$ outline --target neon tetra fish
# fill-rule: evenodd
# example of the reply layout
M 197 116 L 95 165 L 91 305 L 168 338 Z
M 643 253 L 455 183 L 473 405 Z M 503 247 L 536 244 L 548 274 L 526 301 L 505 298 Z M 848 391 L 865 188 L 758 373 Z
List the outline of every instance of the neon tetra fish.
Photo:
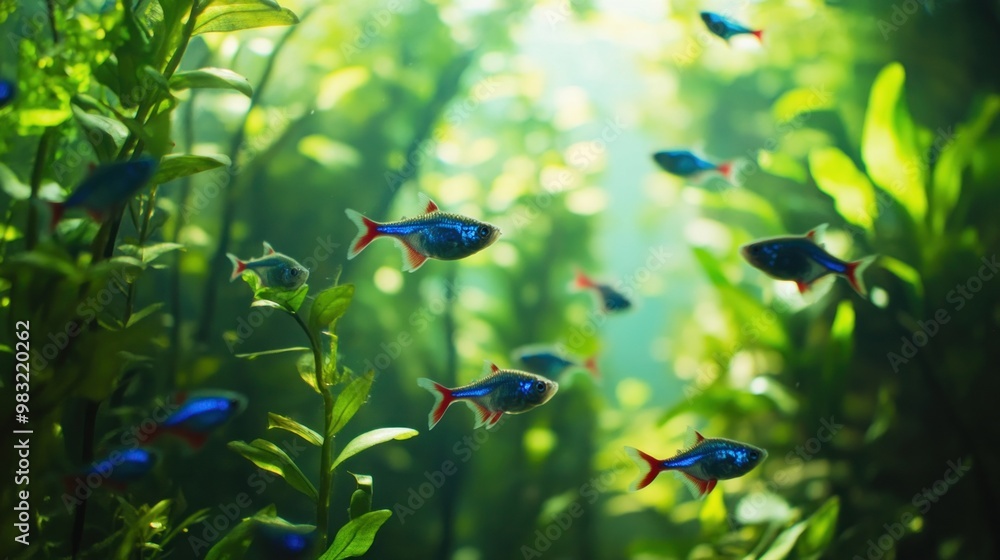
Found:
M 447 388 L 427 378 L 418 378 L 418 385 L 426 389 L 434 395 L 435 402 L 429 415 L 429 430 L 439 422 L 450 405 L 459 401 L 466 403 L 477 415 L 476 427 L 484 425 L 491 429 L 500 419 L 503 414 L 519 414 L 546 403 L 558 391 L 558 383 L 537 375 L 517 370 L 500 369 L 494 364 L 487 364 L 487 376 L 471 384 L 452 389 Z
M 180 393 L 176 399 L 178 409 L 165 419 L 148 438 L 146 442 L 150 442 L 165 434 L 172 434 L 182 439 L 193 449 L 201 449 L 211 432 L 223 425 L 243 411 L 247 405 L 246 397 L 238 393 L 218 390 L 220 391 L 200 391 L 190 394 Z
M 596 295 L 603 312 L 608 313 L 622 312 L 628 310 L 632 305 L 631 301 L 623 294 L 609 285 L 595 281 L 578 269 L 572 286 L 579 290 L 592 290 Z
M 709 12 L 701 12 L 701 18 L 711 32 L 727 41 L 734 36 L 738 35 L 749 34 L 755 36 L 761 43 L 763 30 L 753 30 L 725 17 L 715 13 Z
M 50 203 L 52 214 L 50 229 L 54 229 L 65 211 L 74 208 L 82 208 L 95 220 L 101 222 L 147 184 L 153 176 L 158 162 L 153 158 L 145 155 L 133 160 L 104 164 L 96 167 L 90 175 L 86 177 L 65 201 Z
M 673 471 L 677 477 L 682 479 L 697 499 L 702 498 L 714 489 L 718 481 L 740 477 L 746 474 L 762 462 L 767 456 L 767 451 L 748 444 L 721 438 L 705 438 L 693 428 L 689 428 L 687 439 L 687 449 L 670 458 L 661 460 L 631 447 L 625 447 L 626 452 L 639 469 L 639 476 L 630 487 L 631 492 L 647 487 L 662 471 Z
M 13 101 L 17 94 L 17 88 L 15 83 L 6 79 L 0 78 L 0 109 L 6 106 Z
M 716 165 L 696 156 L 692 152 L 684 150 L 663 150 L 653 154 L 653 159 L 664 171 L 680 177 L 690 177 L 700 175 L 707 172 L 717 171 L 729 180 L 732 169 L 732 164 L 727 162 Z
M 95 486 L 91 480 L 94 476 L 100 477 L 97 486 L 104 484 L 108 487 L 119 491 L 124 490 L 127 485 L 144 477 L 150 473 L 159 461 L 160 457 L 159 453 L 154 450 L 139 447 L 114 450 L 87 466 L 78 470 L 76 474 L 65 477 L 64 483 L 69 493 L 74 494 L 74 487 L 82 485 L 87 486 Z
M 232 262 L 234 269 L 229 281 L 235 281 L 245 270 L 250 270 L 260 278 L 262 285 L 287 290 L 295 290 L 305 283 L 310 272 L 295 260 L 281 253 L 277 253 L 270 244 L 264 241 L 263 245 L 264 251 L 261 257 L 244 261 L 229 252 L 226 256 Z
M 427 204 L 423 215 L 413 218 L 381 223 L 369 219 L 352 209 L 346 209 L 347 216 L 355 223 L 359 231 L 349 247 L 348 260 L 356 256 L 375 239 L 385 237 L 393 239 L 403 254 L 403 270 L 412 272 L 420 268 L 428 258 L 443 260 L 455 260 L 465 258 L 491 245 L 500 236 L 500 231 L 496 226 L 457 214 L 441 212 L 434 202 L 427 197 Z
M 532 345 L 518 348 L 513 353 L 514 360 L 518 362 L 528 371 L 553 379 L 558 377 L 569 370 L 579 368 L 587 370 L 595 379 L 600 379 L 600 374 L 597 367 L 596 357 L 592 356 L 582 361 L 568 358 L 554 347 Z
M 800 293 L 804 293 L 819 279 L 830 274 L 842 276 L 847 279 L 853 289 L 864 298 L 867 292 L 863 280 L 863 272 L 878 256 L 873 255 L 851 262 L 843 261 L 831 255 L 816 240 L 826 228 L 826 223 L 803 235 L 770 238 L 752 242 L 741 247 L 741 255 L 753 266 L 773 279 L 794 281 Z

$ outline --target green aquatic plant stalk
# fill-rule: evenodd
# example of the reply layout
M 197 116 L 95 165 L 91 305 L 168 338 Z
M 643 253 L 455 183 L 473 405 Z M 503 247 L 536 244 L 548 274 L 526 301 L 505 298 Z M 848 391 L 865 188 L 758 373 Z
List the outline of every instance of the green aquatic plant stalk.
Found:
M 321 449 L 319 497 L 317 501 L 316 512 L 318 540 L 322 549 L 326 549 L 327 539 L 330 496 L 332 492 L 332 481 L 333 473 L 331 468 L 333 448 L 333 437 L 325 433 Z M 317 338 L 302 318 L 297 312 L 291 312 L 292 316 L 308 337 L 314 360 L 316 386 L 323 398 L 324 404 L 324 427 L 332 424 L 335 399 L 323 379 L 323 354 Z
M 227 187 L 223 207 L 219 238 L 213 255 L 209 261 L 209 273 L 206 277 L 202 307 L 202 312 L 196 332 L 196 340 L 206 341 L 210 335 L 219 283 L 215 280 L 223 274 L 227 261 L 226 254 L 232 238 L 232 227 L 235 219 L 237 203 L 241 200 L 242 191 L 235 180 Z M 264 90 L 269 82 L 274 70 L 276 60 L 292 36 L 301 25 L 294 25 L 287 29 L 277 41 L 257 83 L 252 93 L 249 105 L 236 132 L 231 140 L 229 154 L 231 160 L 235 165 L 239 160 L 246 135 L 246 129 L 250 115 L 259 104 Z M 303 10 L 299 16 L 300 24 L 321 4 L 315 3 Z M 243 174 L 250 175 L 256 179 L 257 173 Z
M 37 244 L 39 234 L 38 211 L 38 192 L 41 184 L 43 173 L 46 167 L 49 155 L 50 147 L 55 129 L 51 127 L 45 130 L 40 138 L 36 153 L 30 184 L 30 196 L 28 202 L 28 216 L 26 236 L 26 245 L 28 250 L 32 250 Z

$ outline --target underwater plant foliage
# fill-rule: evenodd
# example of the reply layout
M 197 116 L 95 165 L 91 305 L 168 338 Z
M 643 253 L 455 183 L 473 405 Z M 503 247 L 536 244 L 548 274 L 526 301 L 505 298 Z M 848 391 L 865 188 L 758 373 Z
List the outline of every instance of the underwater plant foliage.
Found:
M 0 420 L 4 437 L 30 427 L 30 483 L 0 486 L 0 555 L 12 558 L 453 558 L 457 559 L 600 558 L 994 558 L 1000 550 L 998 431 L 992 408 L 998 389 L 996 254 L 1000 244 L 1000 75 L 996 68 L 1000 6 L 987 0 L 714 3 L 186 0 L 29 2 L 0 4 L 0 79 L 16 84 L 11 101 L 0 103 L 0 354 L 11 373 L 23 348 L 31 371 L 26 424 L 19 425 L 14 372 L 0 381 L 12 412 Z M 558 395 L 528 414 L 504 415 L 495 429 L 472 429 L 473 415 L 457 405 L 433 430 L 418 436 L 432 404 L 418 377 L 454 387 L 478 380 L 484 360 L 513 367 L 513 348 L 547 344 L 580 361 L 595 356 L 599 377 L 574 367 L 561 374 Z M 399 252 L 381 241 L 348 262 L 353 228 L 343 209 L 386 221 L 414 215 L 423 192 L 445 209 L 495 224 L 504 232 L 494 245 L 460 262 L 430 261 L 413 274 L 401 271 Z M 767 449 L 767 461 L 696 500 L 669 475 L 631 494 L 636 469 L 622 449 L 630 445 L 664 458 L 681 449 L 687 427 Z M 805 295 L 747 265 L 739 247 L 759 238 L 803 234 L 825 223 L 824 248 L 845 261 L 878 255 L 866 273 L 867 299 L 840 279 Z M 53 203 L 68 201 L 97 165 L 155 159 L 150 180 L 94 220 L 85 205 L 70 208 L 51 226 Z M 257 255 L 263 240 L 309 269 L 309 280 L 291 291 L 268 285 L 253 271 L 230 283 L 226 254 Z M 166 418 L 204 395 L 242 397 L 232 416 L 189 440 L 158 431 Z M 650 157 L 657 150 L 682 148 L 732 167 L 732 181 L 718 175 L 691 180 L 665 174 Z M 125 449 L 156 449 L 156 465 L 131 481 L 87 474 Z M 602 313 L 593 294 L 568 288 L 577 269 L 619 288 L 635 303 L 626 314 Z M 709 33 L 698 15 L 710 8 L 765 34 L 726 41 Z M 17 542 L 20 502 L 30 503 L 29 544 Z M 19 470 L 19 455 L 0 453 L 4 477 Z

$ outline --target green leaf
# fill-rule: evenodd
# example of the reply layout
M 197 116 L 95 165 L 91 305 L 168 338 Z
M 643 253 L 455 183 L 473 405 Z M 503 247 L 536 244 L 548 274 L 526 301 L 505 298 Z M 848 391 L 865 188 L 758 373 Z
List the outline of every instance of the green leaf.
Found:
M 323 442 L 323 437 L 313 430 L 290 418 L 270 412 L 268 414 L 268 429 L 281 429 L 297 435 L 309 443 L 316 446 L 322 446 Z
M 799 539 L 797 551 L 800 558 L 819 558 L 831 543 L 834 537 L 839 513 L 839 496 L 832 496 L 807 520 L 808 526 Z
M 392 515 L 391 510 L 375 510 L 350 521 L 339 530 L 332 544 L 318 560 L 339 560 L 360 556 L 366 553 L 374 541 L 374 537 L 379 529 Z
M 352 380 L 336 398 L 330 424 L 327 427 L 327 438 L 337 434 L 356 413 L 367 400 L 374 376 L 374 371 L 370 370 L 363 375 Z
M 316 383 L 314 360 L 311 350 L 308 353 L 301 355 L 297 361 L 296 366 L 299 373 L 302 379 L 319 394 L 321 393 Z
M 119 246 L 119 250 L 124 254 L 139 259 L 143 264 L 148 263 L 171 251 L 185 249 L 183 244 L 167 242 L 162 242 L 139 247 L 133 244 L 123 244 Z
M 73 114 L 93 147 L 100 162 L 108 162 L 114 160 L 118 151 L 128 135 L 128 128 L 118 120 L 100 115 L 87 113 L 75 104 L 71 106 Z
M 791 526 L 778 535 L 767 551 L 758 560 L 781 560 L 787 557 L 794 547 L 796 542 L 799 537 L 807 527 L 807 521 L 802 521 Z
M 242 272 L 242 279 L 253 289 L 255 301 L 250 306 L 269 306 L 278 308 L 290 313 L 296 313 L 304 301 L 308 293 L 308 284 L 304 284 L 295 290 L 285 290 L 263 286 L 259 277 L 255 272 L 249 270 Z
M 248 0 L 244 2 L 229 1 L 225 2 L 214 2 L 206 7 L 198 16 L 193 34 L 199 34 L 213 32 L 229 32 L 262 27 L 291 25 L 299 22 L 298 17 L 291 11 L 273 2 L 265 0 Z
M 371 511 L 373 496 L 373 478 L 369 475 L 365 475 L 350 473 L 355 479 L 357 484 L 357 488 L 352 494 L 348 513 L 351 520 L 356 519 Z
M 355 289 L 354 284 L 344 284 L 329 288 L 320 292 L 316 297 L 310 310 L 309 319 L 310 330 L 314 332 L 324 329 L 334 330 L 337 322 L 343 315 L 349 307 L 353 297 Z
M 917 139 L 921 134 L 914 124 L 906 106 L 904 91 L 905 71 L 900 63 L 891 63 L 884 68 L 876 78 L 871 91 L 862 134 L 861 151 L 868 174 L 875 183 L 901 204 L 908 212 L 914 221 L 920 223 L 925 218 L 927 205 L 926 180 L 926 163 L 923 158 L 923 152 L 917 144 Z
M 29 198 L 31 190 L 30 186 L 20 181 L 10 168 L 4 164 L 0 163 L 0 189 L 12 198 L 16 200 L 25 200 Z
M 259 357 L 284 353 L 298 351 L 311 351 L 311 349 L 307 347 L 290 347 L 286 348 L 276 349 L 271 350 L 249 353 L 235 354 L 235 357 L 249 360 L 253 360 Z M 311 358 L 311 353 L 309 355 Z
M 232 162 L 226 155 L 203 155 L 177 154 L 163 157 L 151 182 L 152 185 L 159 185 L 186 176 L 221 167 L 228 167 Z
M 783 123 L 790 121 L 803 114 L 834 107 L 834 96 L 813 88 L 796 88 L 782 94 L 772 107 L 772 114 L 776 122 Z
M 783 152 L 769 152 L 762 149 L 758 155 L 758 163 L 763 170 L 770 174 L 788 179 L 797 183 L 801 183 L 805 181 L 807 176 L 805 167 L 801 163 L 791 156 Z
M 367 449 L 388 441 L 395 440 L 403 440 L 411 438 L 419 434 L 416 430 L 408 428 L 382 428 L 369 431 L 356 437 L 347 444 L 333 462 L 330 469 L 333 470 L 344 461 L 357 454 Z
M 208 67 L 196 70 L 181 72 L 174 75 L 170 80 L 170 88 L 174 90 L 180 90 L 192 88 L 217 89 L 233 89 L 251 98 L 253 91 L 252 87 L 247 79 L 241 75 L 228 69 Z
M 204 560 L 242 560 L 245 556 L 253 538 L 253 527 L 256 519 L 266 517 L 276 517 L 277 511 L 275 505 L 269 505 L 258 512 L 252 517 L 244 519 L 210 549 Z
M 136 312 L 131 314 L 125 326 L 127 328 L 137 323 L 146 317 L 154 313 L 165 305 L 163 302 L 156 302 Z
M 836 147 L 826 147 L 812 150 L 809 155 L 809 165 L 811 173 L 819 188 L 833 199 L 838 213 L 848 222 L 870 231 L 878 212 L 874 189 L 867 176 L 858 169 L 847 155 Z
M 910 265 L 893 257 L 887 256 L 879 256 L 879 266 L 893 274 L 911 286 L 917 299 L 922 302 L 924 297 L 924 289 L 920 272 Z
M 958 127 L 953 138 L 938 137 L 935 141 L 945 143 L 934 170 L 932 198 L 933 210 L 932 222 L 933 230 L 938 233 L 943 232 L 949 216 L 953 210 L 961 194 L 963 172 L 970 162 L 975 149 L 980 143 L 983 135 L 987 132 L 1000 111 L 1000 96 L 989 96 L 969 122 Z M 939 148 L 935 143 L 934 149 Z
M 262 469 L 278 475 L 285 479 L 292 487 L 309 497 L 315 502 L 318 498 L 318 492 L 290 457 L 281 449 L 269 441 L 261 439 L 257 439 L 249 444 L 242 441 L 231 441 L 226 445 L 231 449 L 249 460 Z

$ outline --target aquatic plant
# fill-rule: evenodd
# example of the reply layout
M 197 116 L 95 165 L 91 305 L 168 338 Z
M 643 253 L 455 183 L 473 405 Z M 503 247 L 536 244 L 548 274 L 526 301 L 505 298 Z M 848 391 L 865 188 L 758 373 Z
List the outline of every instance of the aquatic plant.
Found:
M 282 448 L 262 438 L 250 442 L 232 441 L 227 446 L 260 468 L 280 476 L 293 488 L 316 503 L 317 548 L 323 551 L 320 560 L 336 560 L 361 555 L 370 547 L 378 530 L 393 513 L 388 509 L 372 510 L 373 478 L 368 475 L 353 474 L 357 484 L 348 509 L 349 521 L 339 529 L 330 546 L 326 549 L 333 476 L 336 468 L 358 453 L 387 441 L 409 439 L 419 433 L 411 428 L 378 428 L 359 435 L 346 444 L 334 459 L 333 452 L 334 439 L 368 399 L 375 373 L 372 369 L 359 376 L 338 363 L 338 338 L 334 331 L 338 322 L 350 305 L 354 292 L 353 284 L 335 285 L 318 293 L 312 303 L 306 320 L 299 312 L 308 292 L 308 283 L 293 290 L 284 290 L 263 286 L 257 274 L 246 270 L 242 275 L 254 292 L 253 307 L 271 307 L 282 311 L 293 319 L 308 339 L 310 354 L 303 354 L 296 365 L 302 381 L 322 397 L 324 408 L 324 423 L 319 433 L 287 416 L 268 412 L 268 428 L 283 430 L 296 435 L 308 443 L 321 448 L 320 463 L 318 471 L 319 489 L 314 486 L 293 459 Z M 207 559 L 240 558 L 252 542 L 249 526 L 275 516 L 273 509 L 246 519 L 209 551 Z M 300 352 L 306 348 L 292 347 L 238 355 L 242 358 L 249 359 L 289 352 Z M 321 335 L 330 338 L 326 354 L 320 342 Z

